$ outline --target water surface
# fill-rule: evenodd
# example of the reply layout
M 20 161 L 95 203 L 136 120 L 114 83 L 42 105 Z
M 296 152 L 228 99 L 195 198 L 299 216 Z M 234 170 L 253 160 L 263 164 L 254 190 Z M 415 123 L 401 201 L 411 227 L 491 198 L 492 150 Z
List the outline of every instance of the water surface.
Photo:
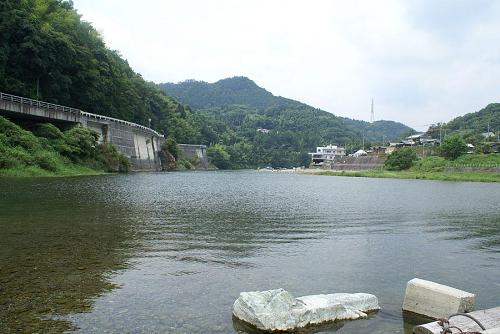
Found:
M 401 307 L 406 282 L 417 276 L 477 293 L 477 308 L 500 306 L 500 186 L 496 184 L 335 177 L 253 172 L 185 172 L 46 179 L 0 180 L 0 332 L 61 332 L 69 330 L 85 333 L 247 333 L 252 331 L 231 318 L 231 306 L 241 291 L 262 290 L 282 287 L 297 295 L 342 292 L 368 292 L 378 296 L 383 310 L 368 319 L 335 324 L 313 330 L 322 333 L 403 333 L 413 326 L 403 321 Z

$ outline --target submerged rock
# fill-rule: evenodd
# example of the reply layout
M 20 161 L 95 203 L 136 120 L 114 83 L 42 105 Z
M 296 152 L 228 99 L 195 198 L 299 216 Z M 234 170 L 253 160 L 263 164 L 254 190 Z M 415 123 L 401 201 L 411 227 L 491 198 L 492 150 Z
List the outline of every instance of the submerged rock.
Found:
M 337 320 L 345 320 L 363 318 L 367 317 L 366 312 L 380 309 L 376 295 L 357 293 L 353 294 L 343 293 L 320 295 L 313 295 L 294 298 L 290 293 L 283 289 L 274 290 L 249 292 L 242 292 L 233 305 L 233 312 L 234 316 L 262 330 L 271 331 L 284 331 Z

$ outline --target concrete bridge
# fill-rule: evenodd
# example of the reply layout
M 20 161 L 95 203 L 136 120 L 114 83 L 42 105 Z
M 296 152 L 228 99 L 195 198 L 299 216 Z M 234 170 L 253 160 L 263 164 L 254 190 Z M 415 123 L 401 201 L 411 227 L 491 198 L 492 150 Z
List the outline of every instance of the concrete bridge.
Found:
M 85 112 L 81 110 L 49 103 L 3 93 L 0 93 L 0 116 L 4 116 L 14 121 L 25 122 L 49 122 L 63 127 L 82 126 L 96 131 L 100 136 L 99 141 L 102 143 L 110 143 L 117 147 L 117 149 L 131 160 L 134 170 L 160 170 L 161 164 L 158 153 L 161 149 L 161 145 L 164 139 L 163 135 L 150 128 L 134 123 L 110 117 Z

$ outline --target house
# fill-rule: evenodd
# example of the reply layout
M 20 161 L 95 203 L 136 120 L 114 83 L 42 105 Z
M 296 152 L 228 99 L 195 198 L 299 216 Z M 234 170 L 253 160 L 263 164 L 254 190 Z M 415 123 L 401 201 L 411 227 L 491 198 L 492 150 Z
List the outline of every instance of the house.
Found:
M 321 165 L 325 163 L 333 162 L 336 158 L 341 157 L 346 155 L 345 148 L 330 144 L 326 146 L 322 147 L 317 147 L 316 152 L 310 154 L 312 158 L 312 163 L 315 165 Z
M 492 138 L 494 138 L 496 136 L 495 133 L 491 132 L 484 132 L 486 133 L 481 133 L 482 136 L 487 139 Z
M 427 133 L 416 133 L 418 134 L 411 135 L 407 137 L 406 138 L 406 142 L 413 142 L 414 144 L 419 143 L 420 143 L 421 140 L 425 138 L 426 134 Z M 403 142 L 405 142 L 404 140 Z
M 383 146 L 376 146 L 374 147 L 373 147 L 369 150 L 367 152 L 369 156 L 384 156 L 386 153 L 387 147 Z
M 359 149 L 361 150 L 359 150 L 354 153 L 349 155 L 350 156 L 355 157 L 366 156 L 368 155 L 366 151 Z
M 266 134 L 270 132 L 270 130 L 265 128 L 257 128 L 257 132 L 264 133 Z
M 429 146 L 438 146 L 440 143 L 439 139 L 433 139 L 423 138 L 419 140 L 422 145 Z

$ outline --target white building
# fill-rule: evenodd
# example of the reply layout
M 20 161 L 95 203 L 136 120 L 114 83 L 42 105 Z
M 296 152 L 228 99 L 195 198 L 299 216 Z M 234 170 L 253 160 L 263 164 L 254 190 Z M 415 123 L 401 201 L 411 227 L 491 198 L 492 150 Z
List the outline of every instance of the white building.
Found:
M 308 153 L 312 156 L 312 160 L 313 164 L 318 165 L 329 162 L 333 162 L 335 159 L 335 157 L 339 157 L 344 156 L 346 155 L 345 148 L 334 145 L 327 145 L 329 146 L 321 147 L 317 147 L 317 148 L 316 152 L 312 153 Z

